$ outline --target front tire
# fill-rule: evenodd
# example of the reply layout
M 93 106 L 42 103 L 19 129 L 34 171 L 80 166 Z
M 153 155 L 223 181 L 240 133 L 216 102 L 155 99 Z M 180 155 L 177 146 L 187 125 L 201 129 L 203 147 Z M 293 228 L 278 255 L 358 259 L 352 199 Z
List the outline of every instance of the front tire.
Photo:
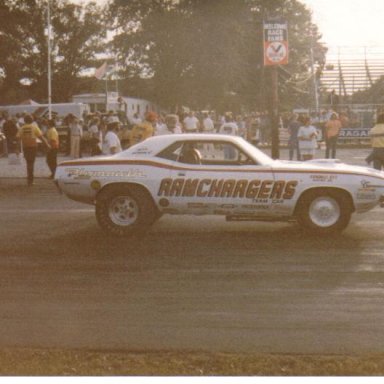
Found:
M 156 219 L 157 215 L 157 211 L 151 198 L 146 190 L 133 186 L 122 186 L 112 186 L 101 192 L 96 201 L 96 217 L 99 224 L 103 230 L 110 234 L 121 236 L 128 235 L 144 229 L 152 224 Z
M 345 229 L 349 223 L 351 216 L 352 208 L 349 196 L 346 195 L 338 191 L 321 189 L 307 192 L 300 200 L 298 204 L 296 216 L 299 223 L 304 230 L 317 234 L 325 234 L 338 233 Z

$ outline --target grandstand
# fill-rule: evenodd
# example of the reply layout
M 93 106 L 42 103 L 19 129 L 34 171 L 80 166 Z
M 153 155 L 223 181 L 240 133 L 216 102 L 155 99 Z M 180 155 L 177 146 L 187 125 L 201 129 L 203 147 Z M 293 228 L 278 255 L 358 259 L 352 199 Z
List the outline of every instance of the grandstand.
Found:
M 370 46 L 372 47 L 329 47 L 327 54 L 326 63 L 320 81 L 320 85 L 323 92 L 330 92 L 333 90 L 339 95 L 345 98 L 352 95 L 357 92 L 369 89 L 381 76 L 384 76 L 384 47 Z

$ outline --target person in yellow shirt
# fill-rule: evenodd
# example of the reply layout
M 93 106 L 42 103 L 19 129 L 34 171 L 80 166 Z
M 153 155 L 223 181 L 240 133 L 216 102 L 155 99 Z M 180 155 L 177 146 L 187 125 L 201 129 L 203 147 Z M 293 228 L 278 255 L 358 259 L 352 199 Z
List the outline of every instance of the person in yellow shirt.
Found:
M 46 137 L 50 146 L 50 147 L 47 152 L 46 157 L 46 161 L 49 168 L 51 172 L 50 178 L 53 179 L 54 177 L 57 165 L 57 157 L 59 146 L 59 136 L 57 130 L 55 126 L 55 122 L 53 119 L 49 119 L 51 120 L 48 120 L 48 129 L 46 133 Z
M 157 120 L 157 116 L 156 112 L 148 111 L 143 122 L 138 124 L 133 127 L 130 133 L 129 144 L 131 146 L 136 144 L 154 135 L 155 130 L 154 127 Z
M 384 112 L 378 116 L 377 121 L 374 127 L 370 130 L 369 134 L 371 138 L 371 144 L 373 149 L 371 155 L 365 160 L 368 162 L 373 159 L 373 166 L 375 169 L 382 170 L 384 167 Z
M 42 140 L 46 145 L 49 149 L 50 146 L 38 126 L 33 120 L 32 115 L 26 115 L 24 118 L 25 125 L 21 126 L 18 132 L 18 137 L 20 138 L 27 167 L 27 180 L 29 186 L 33 185 L 34 177 L 34 163 L 36 158 L 38 143 L 38 139 Z

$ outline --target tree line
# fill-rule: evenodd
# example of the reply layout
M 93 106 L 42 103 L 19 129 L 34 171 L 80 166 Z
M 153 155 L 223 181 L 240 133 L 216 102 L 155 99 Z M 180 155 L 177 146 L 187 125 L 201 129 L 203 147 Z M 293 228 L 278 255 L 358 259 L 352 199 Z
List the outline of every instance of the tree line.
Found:
M 97 80 L 92 72 L 106 60 L 111 64 L 116 64 L 116 75 L 120 94 L 148 99 L 166 108 L 173 109 L 184 105 L 199 110 L 210 109 L 239 111 L 243 108 L 250 110 L 268 109 L 270 97 L 270 70 L 263 65 L 263 20 L 276 17 L 287 20 L 289 41 L 289 64 L 279 68 L 279 98 L 282 106 L 307 105 L 311 100 L 313 82 L 311 76 L 319 76 L 325 61 L 326 48 L 320 43 L 321 36 L 312 21 L 310 11 L 297 0 L 112 0 L 103 6 L 90 2 L 75 4 L 67 0 L 50 0 L 52 83 L 52 102 L 70 102 L 72 94 L 90 92 L 105 92 L 105 81 Z M 12 104 L 28 98 L 47 103 L 48 71 L 48 45 L 47 0 L 3 0 L 0 9 L 0 104 Z

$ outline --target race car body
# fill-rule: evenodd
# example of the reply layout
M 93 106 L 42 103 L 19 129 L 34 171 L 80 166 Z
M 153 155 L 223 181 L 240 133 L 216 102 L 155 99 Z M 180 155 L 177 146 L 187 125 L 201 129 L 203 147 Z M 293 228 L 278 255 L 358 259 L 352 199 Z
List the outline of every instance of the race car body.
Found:
M 381 203 L 384 189 L 384 172 L 365 167 L 347 165 L 335 160 L 316 160 L 304 162 L 293 162 L 273 160 L 251 144 L 239 137 L 214 134 L 181 134 L 152 137 L 124 151 L 112 156 L 104 156 L 72 160 L 61 163 L 57 169 L 55 179 L 60 189 L 71 199 L 95 205 L 97 221 L 106 231 L 120 235 L 127 234 L 152 223 L 163 214 L 221 214 L 232 220 L 297 220 L 305 229 L 314 230 L 318 233 L 327 233 L 344 229 L 348 225 L 352 213 L 368 211 Z

